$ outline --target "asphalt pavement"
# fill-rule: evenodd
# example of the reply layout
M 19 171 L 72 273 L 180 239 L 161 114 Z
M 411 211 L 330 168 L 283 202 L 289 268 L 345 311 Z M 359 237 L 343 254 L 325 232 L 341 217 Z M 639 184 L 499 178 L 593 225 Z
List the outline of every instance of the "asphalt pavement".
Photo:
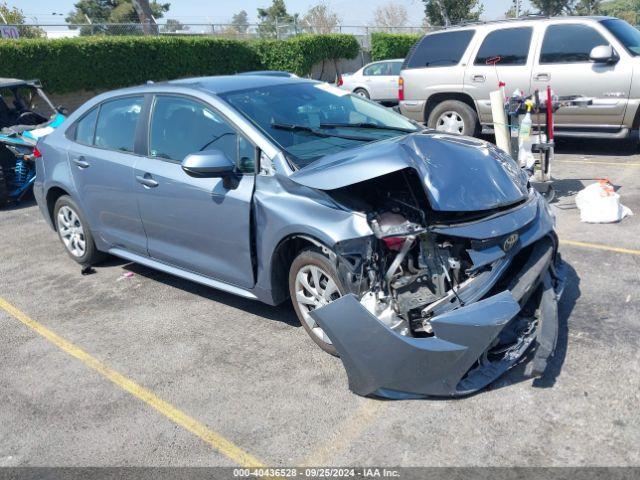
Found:
M 341 362 L 318 349 L 301 328 L 289 304 L 271 307 L 230 295 L 115 259 L 96 267 L 96 273 L 83 277 L 31 201 L 0 212 L 0 332 L 0 466 L 233 466 L 257 462 L 274 466 L 325 465 L 452 466 L 529 466 L 640 465 L 640 167 L 639 148 L 618 142 L 566 141 L 559 144 L 553 171 L 558 195 L 553 203 L 563 258 L 568 262 L 568 283 L 560 306 L 561 322 L 558 348 L 543 379 L 525 379 L 520 365 L 487 390 L 462 400 L 380 401 L 358 397 L 349 391 Z M 577 190 L 599 178 L 609 178 L 635 215 L 615 225 L 581 225 L 574 201 Z

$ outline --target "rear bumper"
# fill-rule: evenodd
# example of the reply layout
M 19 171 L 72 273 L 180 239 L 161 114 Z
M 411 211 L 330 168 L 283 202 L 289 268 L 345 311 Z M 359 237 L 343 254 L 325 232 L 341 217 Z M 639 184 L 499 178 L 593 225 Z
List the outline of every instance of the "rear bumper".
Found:
M 331 339 L 342 360 L 348 376 L 350 390 L 359 395 L 398 399 L 430 396 L 449 397 L 466 395 L 480 390 L 495 380 L 518 362 L 531 347 L 535 348 L 534 356 L 525 372 L 532 377 L 542 375 L 555 348 L 558 329 L 557 303 L 563 287 L 562 263 L 556 252 L 556 243 L 552 236 L 545 236 L 534 245 L 529 258 L 518 272 L 511 275 L 506 289 L 496 292 L 502 282 L 496 282 L 492 291 L 481 300 L 435 316 L 431 320 L 434 336 L 426 338 L 416 338 L 403 336 L 390 329 L 362 306 L 355 296 L 349 295 L 310 313 Z
M 398 106 L 401 114 L 417 122 L 425 122 L 425 115 L 424 113 L 426 101 L 424 100 L 402 100 L 404 101 L 399 101 Z

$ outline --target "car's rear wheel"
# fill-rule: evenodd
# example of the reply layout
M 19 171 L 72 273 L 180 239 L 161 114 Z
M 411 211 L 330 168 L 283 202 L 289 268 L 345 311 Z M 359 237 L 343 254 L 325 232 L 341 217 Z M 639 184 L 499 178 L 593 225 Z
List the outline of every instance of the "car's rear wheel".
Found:
M 303 327 L 315 343 L 326 352 L 337 356 L 337 352 L 330 339 L 311 317 L 310 312 L 340 298 L 345 292 L 338 275 L 334 267 L 328 258 L 317 250 L 304 250 L 293 261 L 290 269 L 289 280 L 289 289 L 294 309 Z
M 93 237 L 83 214 L 80 209 L 70 196 L 62 195 L 56 202 L 54 208 L 54 220 L 59 237 L 69 255 L 73 260 L 82 265 L 90 265 L 98 262 L 104 258 L 104 253 L 97 250 Z
M 367 90 L 360 88 L 356 88 L 353 93 L 364 98 L 369 99 L 370 97 L 370 96 Z
M 465 103 L 457 100 L 447 100 L 437 105 L 430 114 L 427 123 L 429 127 L 445 133 L 449 133 L 470 136 L 474 136 L 477 134 L 479 125 L 477 114 L 474 109 Z

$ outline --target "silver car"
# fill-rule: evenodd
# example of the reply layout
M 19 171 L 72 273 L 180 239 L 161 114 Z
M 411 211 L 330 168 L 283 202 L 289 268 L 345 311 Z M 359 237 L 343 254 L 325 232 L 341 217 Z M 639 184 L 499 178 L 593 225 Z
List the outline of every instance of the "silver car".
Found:
M 395 59 L 369 63 L 354 73 L 350 74 L 343 74 L 338 82 L 339 87 L 360 96 L 383 103 L 394 104 L 398 104 L 398 81 L 401 68 L 404 60 L 402 59 Z
M 555 116 L 557 136 L 576 136 L 594 138 L 625 138 L 640 125 L 640 32 L 621 19 L 606 17 L 568 17 L 550 18 L 534 17 L 526 19 L 498 21 L 450 28 L 424 36 L 414 47 L 408 56 L 402 70 L 400 110 L 406 116 L 441 131 L 469 135 L 491 130 L 492 122 L 489 93 L 498 88 L 499 82 L 504 82 L 508 93 L 520 88 L 526 92 L 543 91 L 549 85 L 558 96 L 584 96 L 591 100 L 575 106 L 561 107 Z
M 290 299 L 303 327 L 323 350 L 341 356 L 355 393 L 395 398 L 410 395 L 463 395 L 482 388 L 519 361 L 531 345 L 541 344 L 530 372 L 542 373 L 555 343 L 561 277 L 553 217 L 545 201 L 527 185 L 527 177 L 510 158 L 490 144 L 478 140 L 423 130 L 402 116 L 372 102 L 326 84 L 298 78 L 255 75 L 188 79 L 119 90 L 97 96 L 72 114 L 64 124 L 38 144 L 34 191 L 40 210 L 57 234 L 71 258 L 84 266 L 96 263 L 107 253 L 237 295 L 275 305 Z

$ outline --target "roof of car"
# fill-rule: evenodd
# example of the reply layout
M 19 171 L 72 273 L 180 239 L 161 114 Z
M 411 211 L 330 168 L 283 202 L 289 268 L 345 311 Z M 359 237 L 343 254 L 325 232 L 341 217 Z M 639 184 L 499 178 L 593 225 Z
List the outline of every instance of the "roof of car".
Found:
M 265 75 L 260 74 L 252 75 L 233 75 L 221 76 L 199 77 L 169 81 L 168 84 L 199 88 L 215 94 L 219 94 L 248 89 L 305 82 L 310 82 L 311 80 L 296 77 L 292 77 Z
M 20 86 L 25 86 L 40 87 L 40 83 L 39 80 L 23 80 L 19 79 L 11 78 L 0 77 L 0 88 L 4 88 Z
M 469 28 L 481 26 L 490 26 L 498 24 L 509 24 L 518 22 L 522 22 L 553 21 L 569 21 L 584 20 L 599 21 L 609 19 L 614 19 L 617 17 L 603 16 L 555 16 L 533 15 L 529 15 L 516 18 L 500 19 L 496 20 L 482 21 L 476 21 L 464 22 L 437 30 L 429 33 L 437 33 L 441 31 L 446 30 Z

